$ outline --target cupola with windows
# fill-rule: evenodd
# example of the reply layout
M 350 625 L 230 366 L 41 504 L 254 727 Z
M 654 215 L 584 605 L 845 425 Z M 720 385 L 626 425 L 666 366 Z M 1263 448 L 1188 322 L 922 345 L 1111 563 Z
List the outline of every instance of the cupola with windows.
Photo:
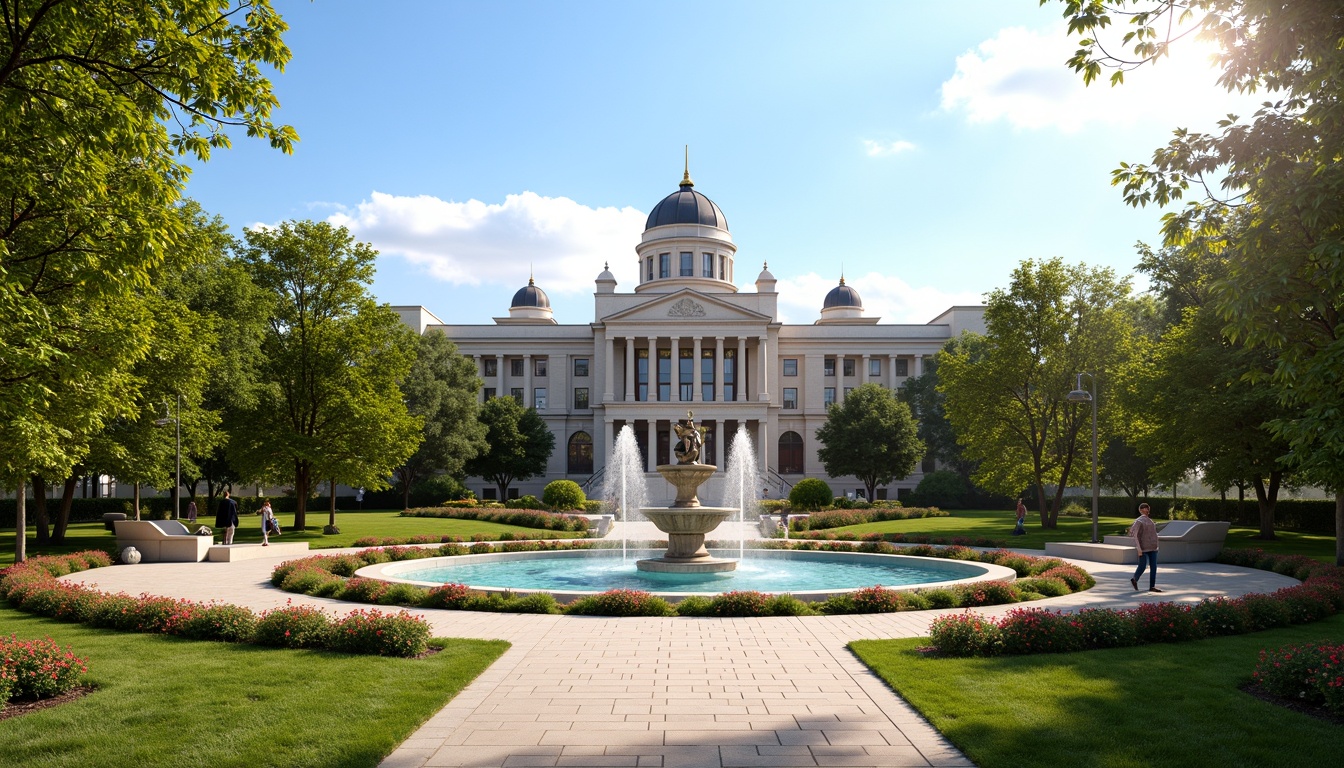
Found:
M 733 280 L 733 262 L 736 250 L 723 212 L 711 199 L 694 189 L 687 165 L 677 191 L 662 199 L 650 212 L 640 244 L 636 248 L 639 260 L 639 281 L 635 292 L 664 293 L 689 288 L 708 293 L 737 292 Z

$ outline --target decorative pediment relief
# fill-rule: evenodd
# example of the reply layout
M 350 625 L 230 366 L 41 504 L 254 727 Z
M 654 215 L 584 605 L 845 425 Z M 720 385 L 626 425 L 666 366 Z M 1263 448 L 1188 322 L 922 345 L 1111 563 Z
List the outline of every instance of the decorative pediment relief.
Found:
M 688 297 L 685 297 L 670 306 L 667 312 L 667 317 L 704 317 L 706 314 L 704 306 Z

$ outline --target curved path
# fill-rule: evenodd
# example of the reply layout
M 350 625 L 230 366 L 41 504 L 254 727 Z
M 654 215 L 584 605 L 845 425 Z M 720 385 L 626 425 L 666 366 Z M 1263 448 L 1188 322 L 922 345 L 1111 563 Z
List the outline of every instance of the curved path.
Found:
M 514 646 L 384 761 L 383 766 L 709 766 L 969 766 L 969 761 L 846 649 L 856 639 L 924 636 L 937 611 L 852 616 L 730 619 L 573 617 L 411 610 L 429 621 L 436 636 L 506 639 Z M 64 577 L 110 591 L 230 602 L 261 611 L 293 602 L 320 606 L 335 614 L 354 609 L 349 603 L 282 592 L 269 584 L 270 571 L 282 558 L 225 563 L 167 563 L 98 569 Z M 1133 593 L 1128 582 L 1133 567 L 1079 561 L 1098 579 L 1094 590 L 1032 604 L 1069 611 L 1087 607 L 1127 608 L 1158 599 L 1191 603 L 1210 596 L 1272 591 L 1298 582 L 1270 572 L 1206 563 L 1162 565 L 1158 578 L 1165 594 Z M 1008 611 L 1011 605 L 977 609 L 990 616 Z

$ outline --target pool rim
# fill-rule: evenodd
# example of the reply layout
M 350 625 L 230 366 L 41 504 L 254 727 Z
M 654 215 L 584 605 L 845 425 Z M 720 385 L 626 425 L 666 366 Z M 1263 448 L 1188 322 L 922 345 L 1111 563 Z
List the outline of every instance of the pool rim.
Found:
M 905 592 L 949 587 L 988 581 L 1015 582 L 1018 576 L 1013 569 L 991 563 L 909 555 L 813 550 L 787 550 L 753 549 L 750 556 L 805 560 L 851 560 L 916 561 L 920 568 L 935 566 L 943 570 L 978 570 L 983 572 L 976 575 L 910 585 L 882 585 L 886 589 Z M 469 561 L 480 562 L 504 562 L 534 559 L 568 559 L 590 557 L 614 557 L 614 549 L 577 549 L 569 550 L 518 552 L 498 552 L 412 559 L 370 565 L 356 570 L 355 577 L 433 588 L 456 582 L 433 582 L 401 578 L 395 574 L 434 567 L 436 561 L 464 564 Z M 522 595 L 545 593 L 552 595 L 558 603 L 565 604 L 584 597 L 600 594 L 617 588 L 592 590 L 557 590 L 482 586 L 466 584 L 471 589 L 480 593 Z M 781 592 L 762 591 L 766 594 L 788 594 L 805 602 L 820 602 L 836 595 L 851 594 L 874 585 L 859 587 L 809 591 Z M 719 592 L 688 591 L 641 590 L 675 603 L 692 596 L 705 596 L 734 591 L 730 589 Z

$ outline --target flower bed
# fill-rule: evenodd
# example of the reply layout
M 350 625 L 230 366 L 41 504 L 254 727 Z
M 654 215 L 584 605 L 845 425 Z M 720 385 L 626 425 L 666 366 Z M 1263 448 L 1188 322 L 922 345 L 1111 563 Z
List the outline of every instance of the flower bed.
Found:
M 397 614 L 361 613 L 361 621 L 376 623 L 382 634 L 361 633 L 358 644 L 335 636 L 346 620 L 331 620 L 315 609 L 292 607 L 257 615 L 247 608 L 214 602 L 204 603 L 144 594 L 138 597 L 100 592 L 80 584 L 58 581 L 55 576 L 111 565 L 110 558 L 103 552 L 84 552 L 67 555 L 37 557 L 0 571 L 0 595 L 17 609 L 47 617 L 125 631 L 174 635 L 193 639 L 340 650 L 344 652 L 399 656 L 414 656 L 424 652 L 429 636 L 428 624 L 404 612 Z M 290 572 L 315 570 L 307 558 Z M 331 576 L 344 586 L 346 580 Z
M 979 552 L 964 546 L 937 548 L 925 545 L 902 549 L 876 538 L 856 545 L 845 542 L 798 542 L 793 549 L 915 555 L 991 563 L 1014 569 L 1022 580 L 1018 585 L 993 581 L 908 591 L 877 586 L 831 597 L 812 606 L 788 595 L 770 595 L 753 591 L 730 592 L 713 597 L 688 597 L 674 606 L 646 592 L 616 589 L 577 600 L 561 608 L 549 593 L 519 595 L 476 592 L 459 583 L 430 588 L 350 577 L 365 565 L 435 556 L 455 556 L 478 550 L 449 544 L 433 549 L 395 547 L 366 549 L 350 555 L 316 555 L 279 564 L 273 571 L 270 583 L 287 591 L 365 603 L 465 610 L 624 616 L 672 615 L 691 616 L 764 616 L 873 613 L 979 606 L 1034 600 L 1091 588 L 1096 582 L 1085 570 L 1055 558 L 1025 556 L 1005 550 Z M 564 542 L 527 542 L 501 547 L 505 551 L 558 550 L 586 547 L 581 542 L 567 547 Z M 767 547 L 778 550 L 784 542 L 771 542 Z
M 1344 715 L 1344 644 L 1330 644 L 1322 642 L 1299 646 L 1287 646 L 1271 650 L 1262 650 L 1252 680 L 1266 692 L 1285 699 L 1324 707 L 1335 715 Z
M 805 517 L 796 517 L 790 521 L 790 530 L 800 532 L 849 526 L 875 522 L 933 517 L 948 517 L 951 513 L 932 507 L 927 508 L 888 506 L 876 506 L 869 508 L 831 509 L 813 513 Z
M 10 701 L 27 701 L 53 698 L 69 692 L 79 685 L 80 675 L 87 673 L 87 659 L 77 657 L 69 647 L 63 649 L 50 637 L 39 640 L 20 639 L 16 634 L 7 638 L 0 635 L 0 711 Z
M 497 509 L 468 506 L 461 507 L 437 507 L 415 508 L 403 511 L 402 516 L 445 518 L 477 520 L 538 529 L 585 532 L 589 530 L 590 522 L 587 517 L 556 513 L 535 509 Z
M 930 628 L 931 645 L 945 655 L 968 656 L 1061 652 L 1165 642 L 1177 642 L 1242 633 L 1318 621 L 1344 609 L 1344 569 L 1302 556 L 1271 555 L 1259 550 L 1229 550 L 1218 561 L 1270 570 L 1304 580 L 1301 585 L 1283 588 L 1271 594 L 1252 593 L 1236 598 L 1213 597 L 1194 605 L 1167 603 L 1144 604 L 1130 610 L 1090 609 L 1066 616 L 1041 609 L 1016 610 L 997 620 L 969 614 L 936 618 Z M 1013 557 L 1003 557 L 997 562 L 1012 567 Z

